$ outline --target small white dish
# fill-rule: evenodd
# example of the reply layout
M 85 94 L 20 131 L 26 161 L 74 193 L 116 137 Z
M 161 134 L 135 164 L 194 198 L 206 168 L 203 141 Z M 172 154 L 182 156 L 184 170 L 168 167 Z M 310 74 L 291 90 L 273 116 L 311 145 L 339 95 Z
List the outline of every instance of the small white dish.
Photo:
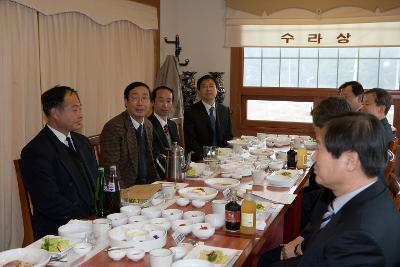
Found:
M 121 226 L 122 225 L 127 224 L 128 220 L 127 214 L 119 213 L 108 214 L 107 218 L 110 219 L 113 227 Z
M 108 251 L 108 255 L 112 260 L 117 261 L 122 259 L 126 256 L 126 252 L 125 249 L 118 249 L 114 250 L 110 250 Z
M 215 232 L 215 227 L 208 223 L 197 223 L 193 225 L 192 232 L 197 238 L 202 239 L 207 239 L 211 237 Z
M 191 203 L 194 207 L 199 208 L 201 208 L 205 205 L 206 201 L 204 200 L 199 199 L 195 199 L 191 201 Z
M 150 207 L 142 209 L 142 214 L 146 216 L 150 219 L 157 218 L 161 216 L 161 209 L 157 207 Z
M 269 164 L 269 168 L 273 170 L 279 170 L 283 168 L 285 161 L 283 160 L 278 159 L 271 161 Z
M 178 209 L 166 209 L 162 211 L 162 217 L 167 219 L 171 221 L 174 221 L 182 218 L 183 212 L 182 210 Z
M 222 214 L 209 214 L 205 216 L 205 222 L 210 224 L 216 228 L 217 229 L 219 229 L 225 225 L 225 216 Z
M 188 199 L 184 198 L 180 197 L 182 198 L 178 198 L 176 202 L 179 206 L 186 206 L 188 205 L 190 201 Z
M 145 251 L 141 249 L 133 248 L 126 250 L 126 255 L 130 260 L 135 261 L 135 262 L 140 260 L 144 258 L 145 254 Z
M 128 217 L 139 215 L 141 211 L 141 208 L 138 206 L 128 205 L 120 208 L 120 212 L 124 214 Z
M 128 220 L 130 224 L 135 224 L 146 225 L 148 223 L 149 219 L 147 216 L 141 215 L 135 215 L 137 216 L 133 216 L 129 217 L 129 220 Z
M 185 235 L 189 234 L 192 230 L 192 222 L 188 220 L 177 220 L 172 223 L 172 228 L 174 231 L 178 231 L 183 234 Z
M 199 223 L 204 221 L 205 213 L 200 211 L 188 211 L 184 213 L 184 219 L 186 219 L 190 221 L 194 224 L 195 223 Z
M 174 259 L 175 261 L 180 259 L 184 257 L 186 255 L 187 251 L 185 247 L 181 246 L 177 246 L 175 247 L 171 247 L 170 250 L 172 250 L 174 254 Z
M 75 244 L 72 249 L 77 254 L 81 255 L 85 255 L 90 252 L 92 248 L 92 244 L 85 242 L 82 242 Z
M 167 231 L 171 228 L 171 224 L 170 220 L 169 220 L 166 218 L 155 218 L 150 220 L 150 223 L 161 227 L 166 231 Z

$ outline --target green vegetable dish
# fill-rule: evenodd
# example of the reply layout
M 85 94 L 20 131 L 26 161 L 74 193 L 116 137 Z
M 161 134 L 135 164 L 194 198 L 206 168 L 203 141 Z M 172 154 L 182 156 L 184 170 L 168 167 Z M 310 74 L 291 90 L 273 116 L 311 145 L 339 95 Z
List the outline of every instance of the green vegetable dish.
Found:
M 189 168 L 186 173 L 188 176 L 192 176 L 196 175 L 196 169 L 192 167 L 189 167 Z
M 44 238 L 44 241 L 40 248 L 43 249 L 47 251 L 52 253 L 56 253 L 61 252 L 69 248 L 70 245 L 69 240 L 66 240 L 59 237 L 51 238 L 52 237 L 48 237 Z
M 222 251 L 220 250 L 202 250 L 200 253 L 199 259 L 206 260 L 215 264 L 226 264 L 229 260 L 230 259 L 228 255 L 224 255 Z

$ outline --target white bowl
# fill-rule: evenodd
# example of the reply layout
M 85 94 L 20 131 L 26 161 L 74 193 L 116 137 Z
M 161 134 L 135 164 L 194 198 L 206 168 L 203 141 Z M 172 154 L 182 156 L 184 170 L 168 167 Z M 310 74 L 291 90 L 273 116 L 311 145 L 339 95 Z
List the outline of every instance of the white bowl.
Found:
M 161 216 L 161 209 L 157 207 L 150 207 L 142 209 L 142 215 L 144 215 L 148 217 L 150 219 L 157 218 Z
M 170 250 L 173 251 L 174 255 L 174 259 L 175 261 L 180 259 L 184 257 L 186 255 L 187 251 L 185 248 L 186 247 L 181 246 L 177 246 L 175 247 L 171 247 Z
M 84 238 L 89 235 L 93 232 L 93 225 L 91 221 L 75 221 L 77 222 L 68 223 L 59 227 L 58 232 L 59 236 L 67 238 Z
M 311 150 L 315 150 L 317 147 L 317 143 L 312 141 L 305 141 L 304 144 L 306 149 Z
M 128 205 L 120 208 L 120 212 L 124 214 L 128 217 L 135 216 L 135 215 L 139 215 L 141 211 L 141 208 L 138 206 Z
M 126 250 L 126 256 L 131 260 L 136 262 L 137 261 L 141 260 L 145 255 L 145 251 L 141 249 L 133 248 Z
M 207 239 L 211 237 L 215 232 L 215 227 L 208 223 L 195 223 L 197 224 L 193 224 L 192 231 L 192 232 L 197 238 L 202 239 Z
M 206 201 L 204 200 L 199 199 L 195 199 L 191 201 L 192 205 L 197 208 L 201 208 L 205 205 Z
M 214 267 L 214 264 L 211 263 L 207 261 L 198 259 L 181 259 L 183 260 L 179 260 L 173 263 L 171 267 Z
M 178 209 L 166 209 L 162 211 L 162 217 L 167 219 L 171 221 L 174 221 L 182 218 L 183 212 L 182 210 Z
M 213 188 L 217 189 L 219 191 L 223 191 L 227 189 L 228 188 L 230 188 L 238 186 L 240 183 L 237 179 L 227 178 L 209 178 L 204 181 L 205 184 L 210 187 Z
M 177 220 L 172 223 L 172 227 L 174 231 L 178 231 L 185 235 L 186 235 L 192 231 L 192 222 L 188 220 Z
M 182 198 L 178 198 L 176 202 L 179 206 L 186 206 L 188 205 L 190 201 L 188 199 L 184 198 L 180 197 Z
M 116 261 L 120 260 L 124 258 L 126 254 L 126 250 L 124 249 L 115 249 L 117 250 L 112 250 L 108 251 L 108 255 L 112 260 Z
M 108 214 L 107 218 L 111 220 L 112 226 L 115 227 L 122 225 L 127 224 L 128 220 L 128 216 L 126 214 L 120 213 L 119 213 Z
M 141 229 L 131 229 L 127 231 L 126 230 L 125 236 L 126 234 L 126 239 L 127 241 L 140 242 L 147 240 L 149 236 L 149 232 L 145 230 Z
M 287 176 L 279 175 L 271 175 L 266 177 L 268 178 L 266 179 L 269 185 L 273 186 L 282 187 L 291 187 L 296 183 L 296 179 L 291 178 Z
M 35 267 L 42 267 L 46 265 L 49 261 L 51 256 L 48 252 L 42 249 L 36 248 L 16 248 L 18 249 L 13 249 L 1 252 L 0 253 L 0 266 L 2 266 L 9 262 L 18 260 L 21 261 L 26 262 L 33 263 Z
M 273 170 L 278 170 L 282 169 L 284 165 L 284 161 L 282 160 L 274 160 L 269 163 L 269 168 L 271 168 Z
M 150 220 L 150 223 L 161 227 L 167 231 L 171 228 L 171 224 L 170 220 L 169 220 L 166 218 L 155 218 Z
M 225 224 L 225 216 L 222 214 L 209 214 L 205 216 L 205 222 L 211 224 L 213 226 L 217 229 L 218 229 L 224 226 Z
M 213 199 L 217 196 L 218 192 L 216 189 L 208 187 L 186 187 L 184 188 L 183 188 L 178 191 L 179 195 L 183 197 L 191 200 L 196 199 L 210 200 Z
M 140 225 L 144 225 L 148 223 L 149 222 L 149 218 L 147 216 L 143 215 L 135 215 L 137 216 L 133 216 L 129 217 L 128 221 L 130 225 L 131 224 Z
M 194 224 L 195 223 L 199 223 L 204 221 L 205 213 L 200 211 L 188 211 L 184 213 L 184 219 L 186 219 L 190 221 Z
M 78 243 L 73 246 L 73 250 L 76 254 L 83 255 L 84 255 L 90 252 L 92 248 L 92 244 L 85 242 L 81 242 L 79 243 Z

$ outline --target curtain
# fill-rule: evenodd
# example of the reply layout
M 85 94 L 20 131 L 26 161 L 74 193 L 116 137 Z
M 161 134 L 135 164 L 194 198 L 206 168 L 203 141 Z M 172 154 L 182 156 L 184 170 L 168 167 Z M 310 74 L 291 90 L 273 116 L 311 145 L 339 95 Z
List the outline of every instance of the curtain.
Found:
M 78 13 L 65 13 L 48 16 L 41 14 L 34 10 L 8 0 L 0 0 L 0 103 L 2 110 L 0 117 L 0 251 L 21 246 L 23 235 L 23 224 L 21 214 L 18 189 L 13 160 L 19 158 L 22 148 L 43 128 L 44 122 L 41 110 L 40 96 L 43 92 L 56 85 L 66 85 L 77 89 L 83 106 L 83 134 L 88 135 L 98 134 L 106 122 L 124 109 L 123 92 L 126 86 L 133 81 L 142 81 L 153 87 L 155 75 L 155 49 L 156 31 L 142 29 L 129 21 L 118 21 L 104 26 L 98 24 L 85 15 Z
M 41 121 L 39 64 L 37 21 L 36 11 L 12 2 L 0 0 L 0 104 L 1 108 L 0 117 L 0 230 L 0 251 L 13 247 L 21 246 L 23 235 L 23 228 L 17 183 L 13 160 L 20 157 L 20 151 L 27 142 L 35 136 L 42 126 Z
M 154 52 L 154 37 L 155 31 L 144 31 L 133 24 L 125 21 L 115 22 L 105 26 L 99 25 L 84 15 L 77 13 L 66 13 L 53 16 L 39 15 L 40 57 L 42 88 L 46 90 L 58 84 L 67 85 L 77 89 L 83 106 L 83 133 L 87 135 L 99 134 L 103 126 L 109 119 L 124 110 L 123 91 L 128 84 L 134 81 L 142 81 L 152 87 L 154 82 L 155 73 L 154 66 L 155 57 Z

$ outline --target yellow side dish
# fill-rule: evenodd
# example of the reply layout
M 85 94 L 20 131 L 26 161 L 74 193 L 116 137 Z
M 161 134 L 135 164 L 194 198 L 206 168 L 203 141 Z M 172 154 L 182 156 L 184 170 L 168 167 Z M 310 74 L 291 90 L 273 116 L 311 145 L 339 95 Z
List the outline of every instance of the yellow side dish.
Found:
M 52 237 L 47 237 L 43 239 L 45 240 L 44 241 L 40 248 L 43 249 L 47 251 L 52 253 L 56 253 L 61 252 L 69 248 L 70 246 L 69 240 L 61 239 L 63 238 L 58 237 L 50 238 Z

